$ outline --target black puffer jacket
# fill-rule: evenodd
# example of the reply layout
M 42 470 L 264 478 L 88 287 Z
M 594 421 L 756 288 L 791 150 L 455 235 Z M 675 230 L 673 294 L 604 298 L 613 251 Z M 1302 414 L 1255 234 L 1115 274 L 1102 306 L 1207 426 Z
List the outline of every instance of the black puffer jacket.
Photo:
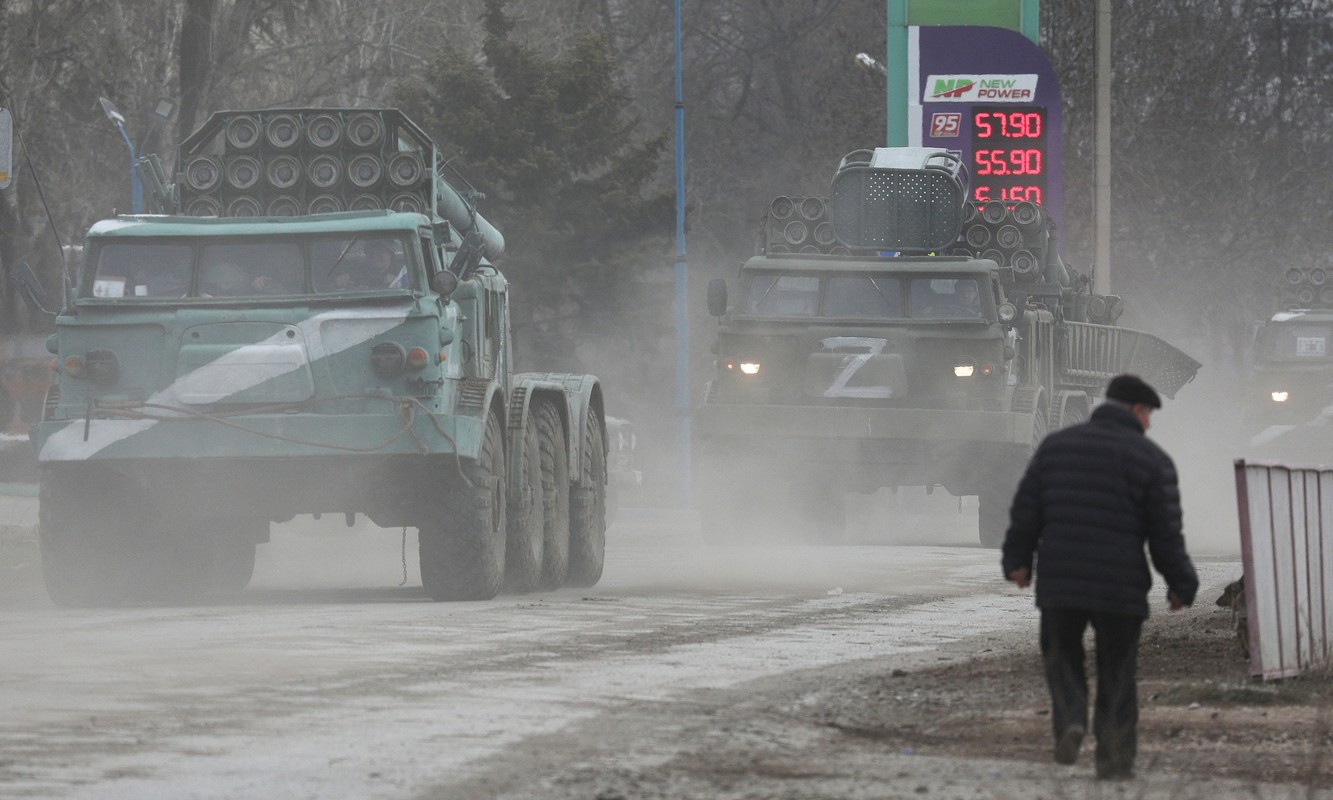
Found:
M 1199 582 L 1184 544 L 1176 472 L 1170 457 L 1148 438 L 1128 408 L 1111 402 L 1097 407 L 1088 422 L 1049 434 L 1034 453 L 1012 503 L 1010 524 L 1003 547 L 1002 566 L 1006 576 L 1021 565 L 1031 568 L 1036 553 L 1036 602 L 1039 607 L 1068 608 L 1148 617 L 1147 593 L 1152 582 L 1144 547 L 1168 586 L 1186 605 L 1192 604 Z

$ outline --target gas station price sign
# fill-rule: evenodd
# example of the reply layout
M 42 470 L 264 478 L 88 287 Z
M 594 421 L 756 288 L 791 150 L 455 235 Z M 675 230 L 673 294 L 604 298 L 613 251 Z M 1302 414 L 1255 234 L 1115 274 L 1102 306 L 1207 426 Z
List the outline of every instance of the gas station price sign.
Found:
M 1041 204 L 1046 201 L 1049 165 L 1047 155 L 1047 115 L 1045 106 L 1022 106 L 1010 104 L 984 105 L 972 104 L 968 113 L 971 125 L 971 165 L 972 199 L 981 202 L 992 200 L 1014 202 L 1026 200 Z

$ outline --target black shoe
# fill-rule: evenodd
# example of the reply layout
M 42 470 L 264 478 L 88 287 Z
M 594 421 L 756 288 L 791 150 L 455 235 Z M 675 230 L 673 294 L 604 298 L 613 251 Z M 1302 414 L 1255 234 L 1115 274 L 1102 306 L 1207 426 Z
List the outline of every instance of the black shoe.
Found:
M 1060 764 L 1072 764 L 1076 762 L 1081 744 L 1085 734 L 1083 726 L 1073 725 L 1067 727 L 1062 731 L 1057 740 L 1054 753 L 1054 760 Z
M 1118 781 L 1131 780 L 1135 777 L 1132 769 L 1128 767 L 1104 767 L 1099 765 L 1096 770 L 1096 776 L 1098 780 Z

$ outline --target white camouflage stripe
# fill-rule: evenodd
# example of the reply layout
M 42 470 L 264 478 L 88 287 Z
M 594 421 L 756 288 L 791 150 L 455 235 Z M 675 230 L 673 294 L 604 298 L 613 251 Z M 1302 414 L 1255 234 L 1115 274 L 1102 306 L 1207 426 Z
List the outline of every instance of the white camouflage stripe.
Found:
M 200 368 L 180 377 L 169 386 L 151 396 L 146 402 L 172 406 L 181 405 L 181 396 L 198 396 L 211 393 L 225 396 L 246 390 L 277 376 L 269 364 L 264 369 L 245 370 L 249 357 L 247 350 L 270 347 L 290 342 L 283 332 L 252 345 L 243 345 Z M 315 315 L 295 325 L 307 344 L 310 361 L 317 361 L 361 344 L 404 323 L 407 311 L 387 314 L 381 309 L 353 310 L 344 309 Z M 41 462 L 87 460 L 111 445 L 150 429 L 158 420 L 114 420 L 94 419 L 88 422 L 85 441 L 85 420 L 79 419 L 71 421 L 44 442 L 38 457 Z M 325 322 L 357 319 L 365 324 L 335 326 L 327 337 L 321 329 Z M 296 364 L 286 371 L 297 369 L 304 365 Z M 217 385 L 218 380 L 226 380 L 226 386 Z

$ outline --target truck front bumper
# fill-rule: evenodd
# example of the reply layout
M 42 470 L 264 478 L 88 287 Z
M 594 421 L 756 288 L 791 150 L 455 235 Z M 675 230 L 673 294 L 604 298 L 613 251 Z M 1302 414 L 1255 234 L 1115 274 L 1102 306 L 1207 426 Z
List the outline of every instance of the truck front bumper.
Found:
M 955 494 L 975 494 L 1001 473 L 1011 475 L 1024 466 L 1034 440 L 1034 415 L 1011 412 L 799 406 L 752 406 L 716 404 L 697 408 L 692 424 L 696 460 L 726 463 L 732 469 L 795 470 L 867 491 L 883 486 L 942 485 Z
M 309 414 L 257 414 L 228 417 L 157 420 L 94 419 L 42 422 L 34 440 L 44 481 L 54 475 L 93 482 L 113 480 L 138 502 L 147 502 L 164 512 L 202 518 L 243 516 L 279 521 L 301 513 L 361 512 L 385 526 L 420 524 L 419 506 L 459 483 L 460 458 L 475 457 L 483 433 L 482 420 L 469 416 L 427 416 L 423 411 L 411 420 L 388 414 L 319 415 Z
M 40 422 L 33 438 L 40 464 L 102 460 L 128 460 L 292 458 L 335 455 L 421 455 L 459 452 L 462 456 L 474 456 L 480 447 L 483 419 L 457 415 L 429 415 L 421 411 L 410 420 L 395 414 L 258 414 L 181 417 L 162 419 L 77 419 Z
M 693 430 L 701 436 L 784 437 L 806 440 L 862 440 L 873 439 L 943 443 L 999 444 L 1029 445 L 1033 439 L 1034 415 L 1009 412 L 919 409 L 901 408 L 864 408 L 766 405 L 759 406 L 711 404 L 699 407 L 694 414 Z

